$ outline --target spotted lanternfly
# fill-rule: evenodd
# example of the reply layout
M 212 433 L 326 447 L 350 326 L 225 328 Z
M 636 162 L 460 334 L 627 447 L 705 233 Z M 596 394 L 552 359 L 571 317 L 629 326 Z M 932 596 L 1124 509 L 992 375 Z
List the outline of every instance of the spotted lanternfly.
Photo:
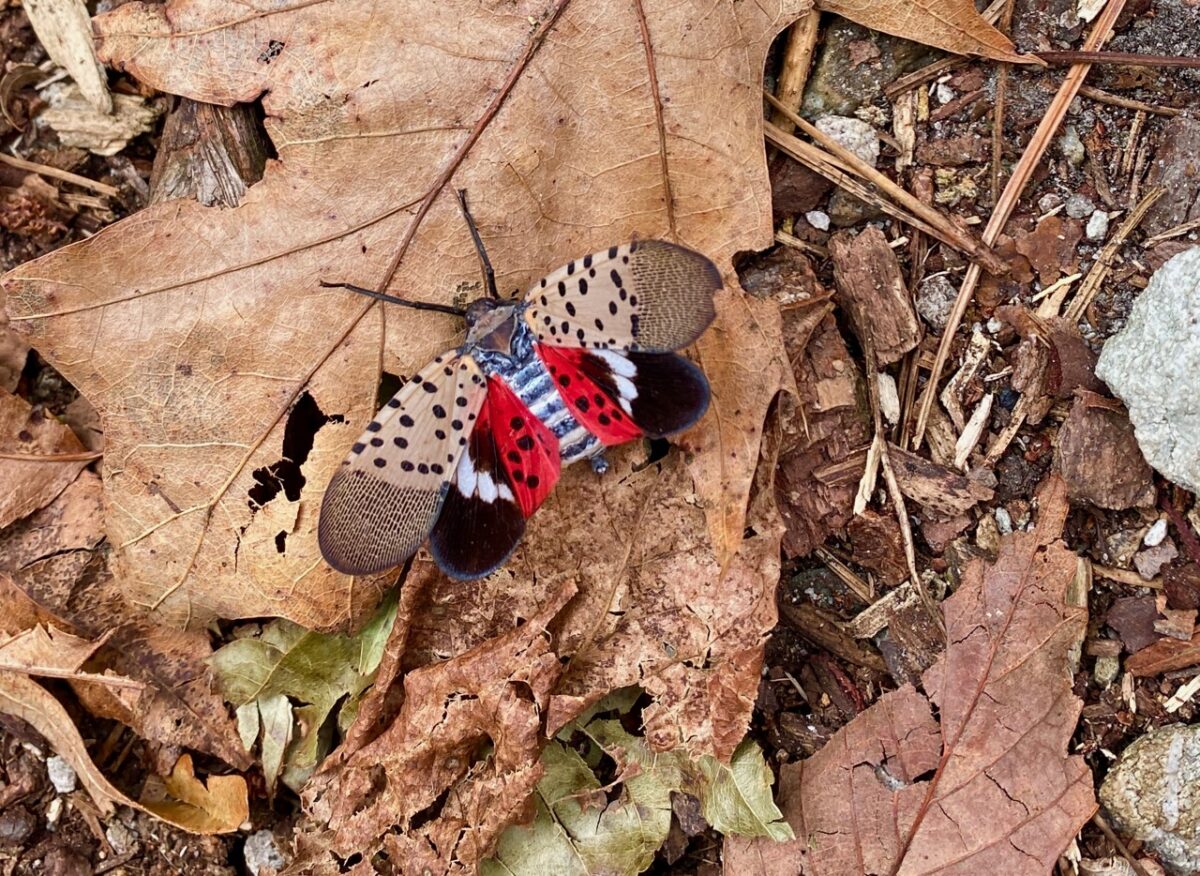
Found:
M 460 192 L 491 296 L 474 301 L 464 310 L 406 301 L 345 284 L 336 284 L 394 303 L 460 314 L 468 326 L 465 344 L 442 355 L 407 381 L 369 424 L 326 489 L 319 522 L 319 545 L 328 564 L 345 573 L 368 575 L 403 563 L 426 541 L 439 567 L 452 578 L 471 579 L 490 574 L 508 558 L 524 532 L 525 523 L 552 491 L 562 466 L 587 458 L 598 474 L 607 469 L 603 449 L 641 437 L 661 437 L 687 428 L 701 417 L 709 405 L 709 385 L 699 368 L 675 352 L 694 342 L 715 318 L 713 296 L 721 287 L 721 275 L 709 258 L 686 248 L 659 240 L 634 241 L 574 260 L 535 283 L 520 299 L 498 299 L 490 266 Z

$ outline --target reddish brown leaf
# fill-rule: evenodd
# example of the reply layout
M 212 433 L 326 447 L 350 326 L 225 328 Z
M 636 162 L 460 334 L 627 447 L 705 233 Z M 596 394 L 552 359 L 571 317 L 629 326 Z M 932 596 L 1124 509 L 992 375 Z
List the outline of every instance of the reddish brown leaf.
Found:
M 502 830 L 521 807 L 542 773 L 537 760 L 543 741 L 541 716 L 562 668 L 557 654 L 550 649 L 547 625 L 574 593 L 574 587 L 565 585 L 523 625 L 460 656 L 408 674 L 404 679 L 405 703 L 399 715 L 383 734 L 342 762 L 332 760 L 308 785 L 304 797 L 312 822 L 303 840 L 312 867 L 328 867 L 331 851 L 344 858 L 359 851 L 367 858 L 394 831 L 391 848 L 427 861 L 431 872 L 443 872 L 453 860 L 472 867 L 488 854 Z M 495 747 L 487 758 L 479 759 L 480 746 L 490 739 Z
M 1060 853 L 1095 809 L 1090 771 L 1082 759 L 1066 753 L 1082 704 L 1071 692 L 1070 654 L 1086 630 L 1086 610 L 1066 602 L 1079 560 L 1059 541 L 1068 506 L 1064 484 L 1054 477 L 1039 492 L 1039 519 L 1035 531 L 1004 536 L 996 563 L 971 562 L 958 591 L 943 604 L 949 649 L 923 676 L 929 701 L 908 684 L 889 694 L 848 724 L 814 757 L 781 771 L 780 803 L 798 839 L 786 844 L 730 839 L 725 843 L 726 876 L 757 874 L 884 874 L 1049 872 Z M 931 716 L 931 701 L 939 710 L 940 722 Z

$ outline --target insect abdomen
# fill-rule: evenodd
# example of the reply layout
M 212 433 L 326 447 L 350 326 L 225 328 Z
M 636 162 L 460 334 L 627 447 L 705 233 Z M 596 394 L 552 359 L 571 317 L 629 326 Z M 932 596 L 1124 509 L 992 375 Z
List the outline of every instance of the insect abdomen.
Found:
M 536 417 L 547 426 L 559 441 L 560 453 L 563 464 L 568 464 L 593 455 L 602 448 L 597 438 L 576 421 L 567 408 L 551 377 L 537 356 L 532 354 L 529 361 L 512 373 L 501 375 L 514 392 Z

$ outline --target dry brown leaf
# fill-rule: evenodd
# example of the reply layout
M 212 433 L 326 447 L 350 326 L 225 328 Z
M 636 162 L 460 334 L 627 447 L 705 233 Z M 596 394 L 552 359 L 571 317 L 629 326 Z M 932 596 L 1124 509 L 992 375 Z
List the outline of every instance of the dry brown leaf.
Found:
M 248 768 L 252 761 L 241 744 L 225 703 L 212 688 L 205 660 L 213 653 L 206 633 L 172 629 L 129 618 L 132 613 L 106 570 L 102 526 L 103 511 L 100 478 L 86 470 L 46 507 L 0 532 L 0 596 L 10 610 L 0 628 L 13 634 L 38 622 L 49 622 L 89 638 L 107 637 L 95 670 L 108 669 L 142 683 L 143 688 L 115 691 L 108 686 L 76 681 L 76 692 L 96 714 L 125 722 L 145 738 L 206 751 L 239 768 Z
M 206 788 L 193 774 L 189 755 L 182 756 L 158 797 L 148 791 L 141 804 L 134 802 L 110 784 L 92 760 L 69 714 L 50 692 L 23 673 L 42 670 L 43 674 L 68 675 L 76 672 L 98 645 L 60 632 L 50 635 L 39 627 L 30 633 L 9 639 L 0 649 L 0 660 L 6 660 L 15 650 L 38 667 L 34 670 L 24 667 L 17 671 L 0 671 L 0 712 L 20 718 L 44 736 L 54 750 L 71 764 L 84 787 L 104 814 L 112 814 L 117 804 L 138 808 L 193 833 L 216 833 L 236 830 L 248 817 L 248 787 L 241 776 L 212 776 Z
M 330 851 L 344 858 L 359 851 L 366 859 L 388 837 L 388 848 L 409 868 L 405 872 L 444 872 L 454 860 L 470 868 L 488 855 L 501 831 L 523 808 L 543 770 L 537 760 L 543 744 L 542 715 L 562 670 L 558 655 L 550 647 L 546 626 L 575 592 L 567 583 L 523 625 L 450 660 L 409 673 L 404 679 L 405 703 L 397 719 L 377 738 L 342 762 L 333 760 L 308 783 L 304 796 L 311 823 L 300 844 L 310 857 L 305 866 L 322 873 L 332 862 Z M 490 738 L 494 747 L 488 757 L 479 757 L 480 746 Z
M 1082 758 L 1066 754 L 1083 703 L 1072 694 L 1071 654 L 1087 628 L 1086 610 L 1069 601 L 1079 560 L 1059 541 L 1068 506 L 1064 483 L 1052 477 L 1039 492 L 1039 518 L 1035 531 L 1004 536 L 996 563 L 971 562 L 958 591 L 943 603 L 949 649 L 922 677 L 928 700 L 908 684 L 889 694 L 853 720 L 811 759 L 781 769 L 780 804 L 798 839 L 785 845 L 727 838 L 723 871 L 730 876 L 798 874 L 1046 873 L 1095 808 L 1090 771 Z M 931 704 L 937 706 L 941 724 L 931 715 Z
M 313 4 L 244 19 L 241 6 L 213 1 L 189 7 L 187 22 L 169 20 L 167 8 L 132 3 L 98 19 L 103 54 L 158 87 L 225 104 L 262 93 L 279 158 L 236 210 L 211 210 L 185 202 L 155 205 L 83 244 L 16 271 L 7 281 L 13 320 L 96 406 L 104 422 L 108 459 L 120 460 L 105 479 L 116 568 L 136 602 L 167 622 L 276 614 L 318 629 L 353 623 L 372 607 L 389 576 L 353 581 L 322 564 L 313 534 L 321 489 L 374 408 L 380 368 L 404 375 L 457 341 L 458 326 L 444 316 L 383 309 L 316 285 L 321 278 L 377 284 L 393 257 L 402 259 L 392 290 L 443 301 L 472 288 L 478 276 L 469 237 L 445 184 L 466 187 L 504 289 L 521 288 L 562 260 L 636 234 L 679 238 L 728 268 L 734 252 L 769 244 L 769 193 L 761 156 L 761 112 L 754 88 L 771 37 L 806 4 L 797 0 L 723 8 L 718 16 L 677 8 L 640 11 L 608 0 L 533 2 L 491 13 L 469 3 L 401 6 L 384 20 Z M 695 353 L 713 382 L 713 410 L 683 441 L 695 454 L 662 462 L 664 489 L 682 483 L 700 511 L 663 534 L 649 529 L 602 539 L 595 552 L 619 551 L 580 589 L 613 592 L 628 586 L 621 559 L 633 546 L 659 555 L 681 541 L 695 547 L 711 570 L 730 570 L 741 541 L 764 413 L 785 376 L 776 308 L 727 291 L 720 296 L 718 321 Z M 572 471 L 558 491 L 559 502 L 534 520 L 526 554 L 587 524 L 587 507 L 571 490 L 585 477 Z M 573 575 L 582 559 L 572 550 L 538 576 Z M 608 28 L 602 47 L 587 38 L 599 16 Z M 289 425 L 299 448 L 282 460 Z M 630 490 L 610 476 L 604 490 L 622 495 Z M 631 447 L 617 459 L 627 468 L 639 451 Z M 204 32 L 171 39 L 171 27 Z
M 54 627 L 39 624 L 11 635 L 0 633 L 0 670 L 17 671 L 27 674 L 57 676 L 61 674 L 74 674 L 92 656 L 102 643 L 75 636 Z M 41 673 L 37 670 L 51 670 Z
M 33 408 L 24 400 L 0 388 L 0 453 L 16 455 L 24 458 L 0 458 L 0 484 L 4 485 L 0 493 L 0 530 L 45 506 L 73 481 L 87 464 L 87 460 L 38 462 L 27 461 L 40 455 L 85 453 L 86 449 L 69 429 L 39 407 Z
M 980 55 L 998 60 L 1021 63 L 1041 63 L 1036 59 L 1018 54 L 1010 40 L 984 20 L 971 0 L 816 0 L 817 8 L 844 16 L 869 28 L 941 48 L 955 53 Z
M 245 780 L 239 776 L 210 776 L 206 784 L 195 776 L 191 756 L 184 753 L 177 761 L 170 776 L 160 783 L 148 781 L 140 802 L 144 810 L 170 823 L 196 834 L 216 834 L 233 832 L 249 819 L 248 791 Z

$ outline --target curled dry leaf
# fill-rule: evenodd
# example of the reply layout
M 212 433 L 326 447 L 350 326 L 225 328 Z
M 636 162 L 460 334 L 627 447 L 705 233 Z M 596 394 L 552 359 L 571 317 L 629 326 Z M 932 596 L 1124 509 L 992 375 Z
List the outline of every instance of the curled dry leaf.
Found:
M 816 0 L 817 9 L 836 13 L 873 29 L 938 47 L 955 53 L 980 55 L 1002 61 L 1039 64 L 1039 59 L 1018 54 L 1010 40 L 984 20 L 971 0 Z
M 249 817 L 247 787 L 244 779 L 239 776 L 210 776 L 206 783 L 195 776 L 191 756 L 184 753 L 177 761 L 170 776 L 161 781 L 148 781 L 140 802 L 144 810 L 172 824 L 196 834 L 216 834 L 236 831 Z
M 172 629 L 144 621 L 129 620 L 130 611 L 106 569 L 102 525 L 103 508 L 100 477 L 85 470 L 46 507 L 0 532 L 0 594 L 8 608 L 0 628 L 14 634 L 36 622 L 47 622 L 92 639 L 105 636 L 105 645 L 96 656 L 97 670 L 108 669 L 142 683 L 141 689 L 118 689 L 83 681 L 72 682 L 77 694 L 95 714 L 124 722 L 144 738 L 208 752 L 239 768 L 248 768 L 251 761 L 241 744 L 223 701 L 213 690 L 204 660 L 212 653 L 206 633 Z
M 27 667 L 18 672 L 8 669 L 0 672 L 0 712 L 23 719 L 44 736 L 54 750 L 71 764 L 82 784 L 98 807 L 106 814 L 111 814 L 118 804 L 138 808 L 193 833 L 222 833 L 236 830 L 248 817 L 248 788 L 241 776 L 212 776 L 207 787 L 193 775 L 190 756 L 181 756 L 173 773 L 159 791 L 136 803 L 112 785 L 96 766 L 70 716 L 58 700 L 45 688 L 21 672 L 32 671 Z M 4 655 L 14 644 L 35 662 L 42 673 L 66 676 L 76 673 L 98 645 L 59 632 L 51 636 L 44 631 L 10 640 L 0 652 Z
M 0 454 L 0 484 L 4 485 L 0 495 L 0 529 L 46 506 L 70 484 L 87 464 L 89 460 L 35 462 L 36 457 L 43 455 L 84 454 L 86 450 L 70 429 L 39 407 L 33 408 L 23 399 L 0 387 Z
M 311 820 L 300 841 L 306 867 L 315 872 L 337 872 L 333 857 L 361 853 L 367 860 L 383 843 L 396 861 L 406 861 L 412 872 L 442 873 L 452 865 L 475 868 L 494 846 L 500 831 L 525 810 L 527 798 L 541 777 L 542 718 L 551 690 L 562 671 L 558 656 L 550 647 L 546 626 L 574 594 L 573 586 L 567 583 L 523 625 L 454 658 L 407 674 L 404 679 L 405 702 L 399 716 L 381 735 L 344 760 L 333 760 L 309 782 L 303 797 Z M 490 739 L 492 750 L 481 756 L 481 746 Z
M 1066 754 L 1083 703 L 1072 694 L 1071 656 L 1086 629 L 1086 610 L 1068 601 L 1079 561 L 1059 540 L 1068 507 L 1063 481 L 1052 477 L 1039 492 L 1039 518 L 1035 531 L 1004 536 L 995 564 L 972 561 L 957 592 L 943 603 L 949 649 L 922 677 L 928 698 L 906 684 L 854 719 L 812 758 L 781 770 L 780 805 L 799 839 L 786 845 L 734 839 L 725 846 L 725 874 L 962 873 L 1046 873 L 1095 808 L 1090 771 L 1082 758 Z M 936 704 L 941 723 L 930 713 Z

